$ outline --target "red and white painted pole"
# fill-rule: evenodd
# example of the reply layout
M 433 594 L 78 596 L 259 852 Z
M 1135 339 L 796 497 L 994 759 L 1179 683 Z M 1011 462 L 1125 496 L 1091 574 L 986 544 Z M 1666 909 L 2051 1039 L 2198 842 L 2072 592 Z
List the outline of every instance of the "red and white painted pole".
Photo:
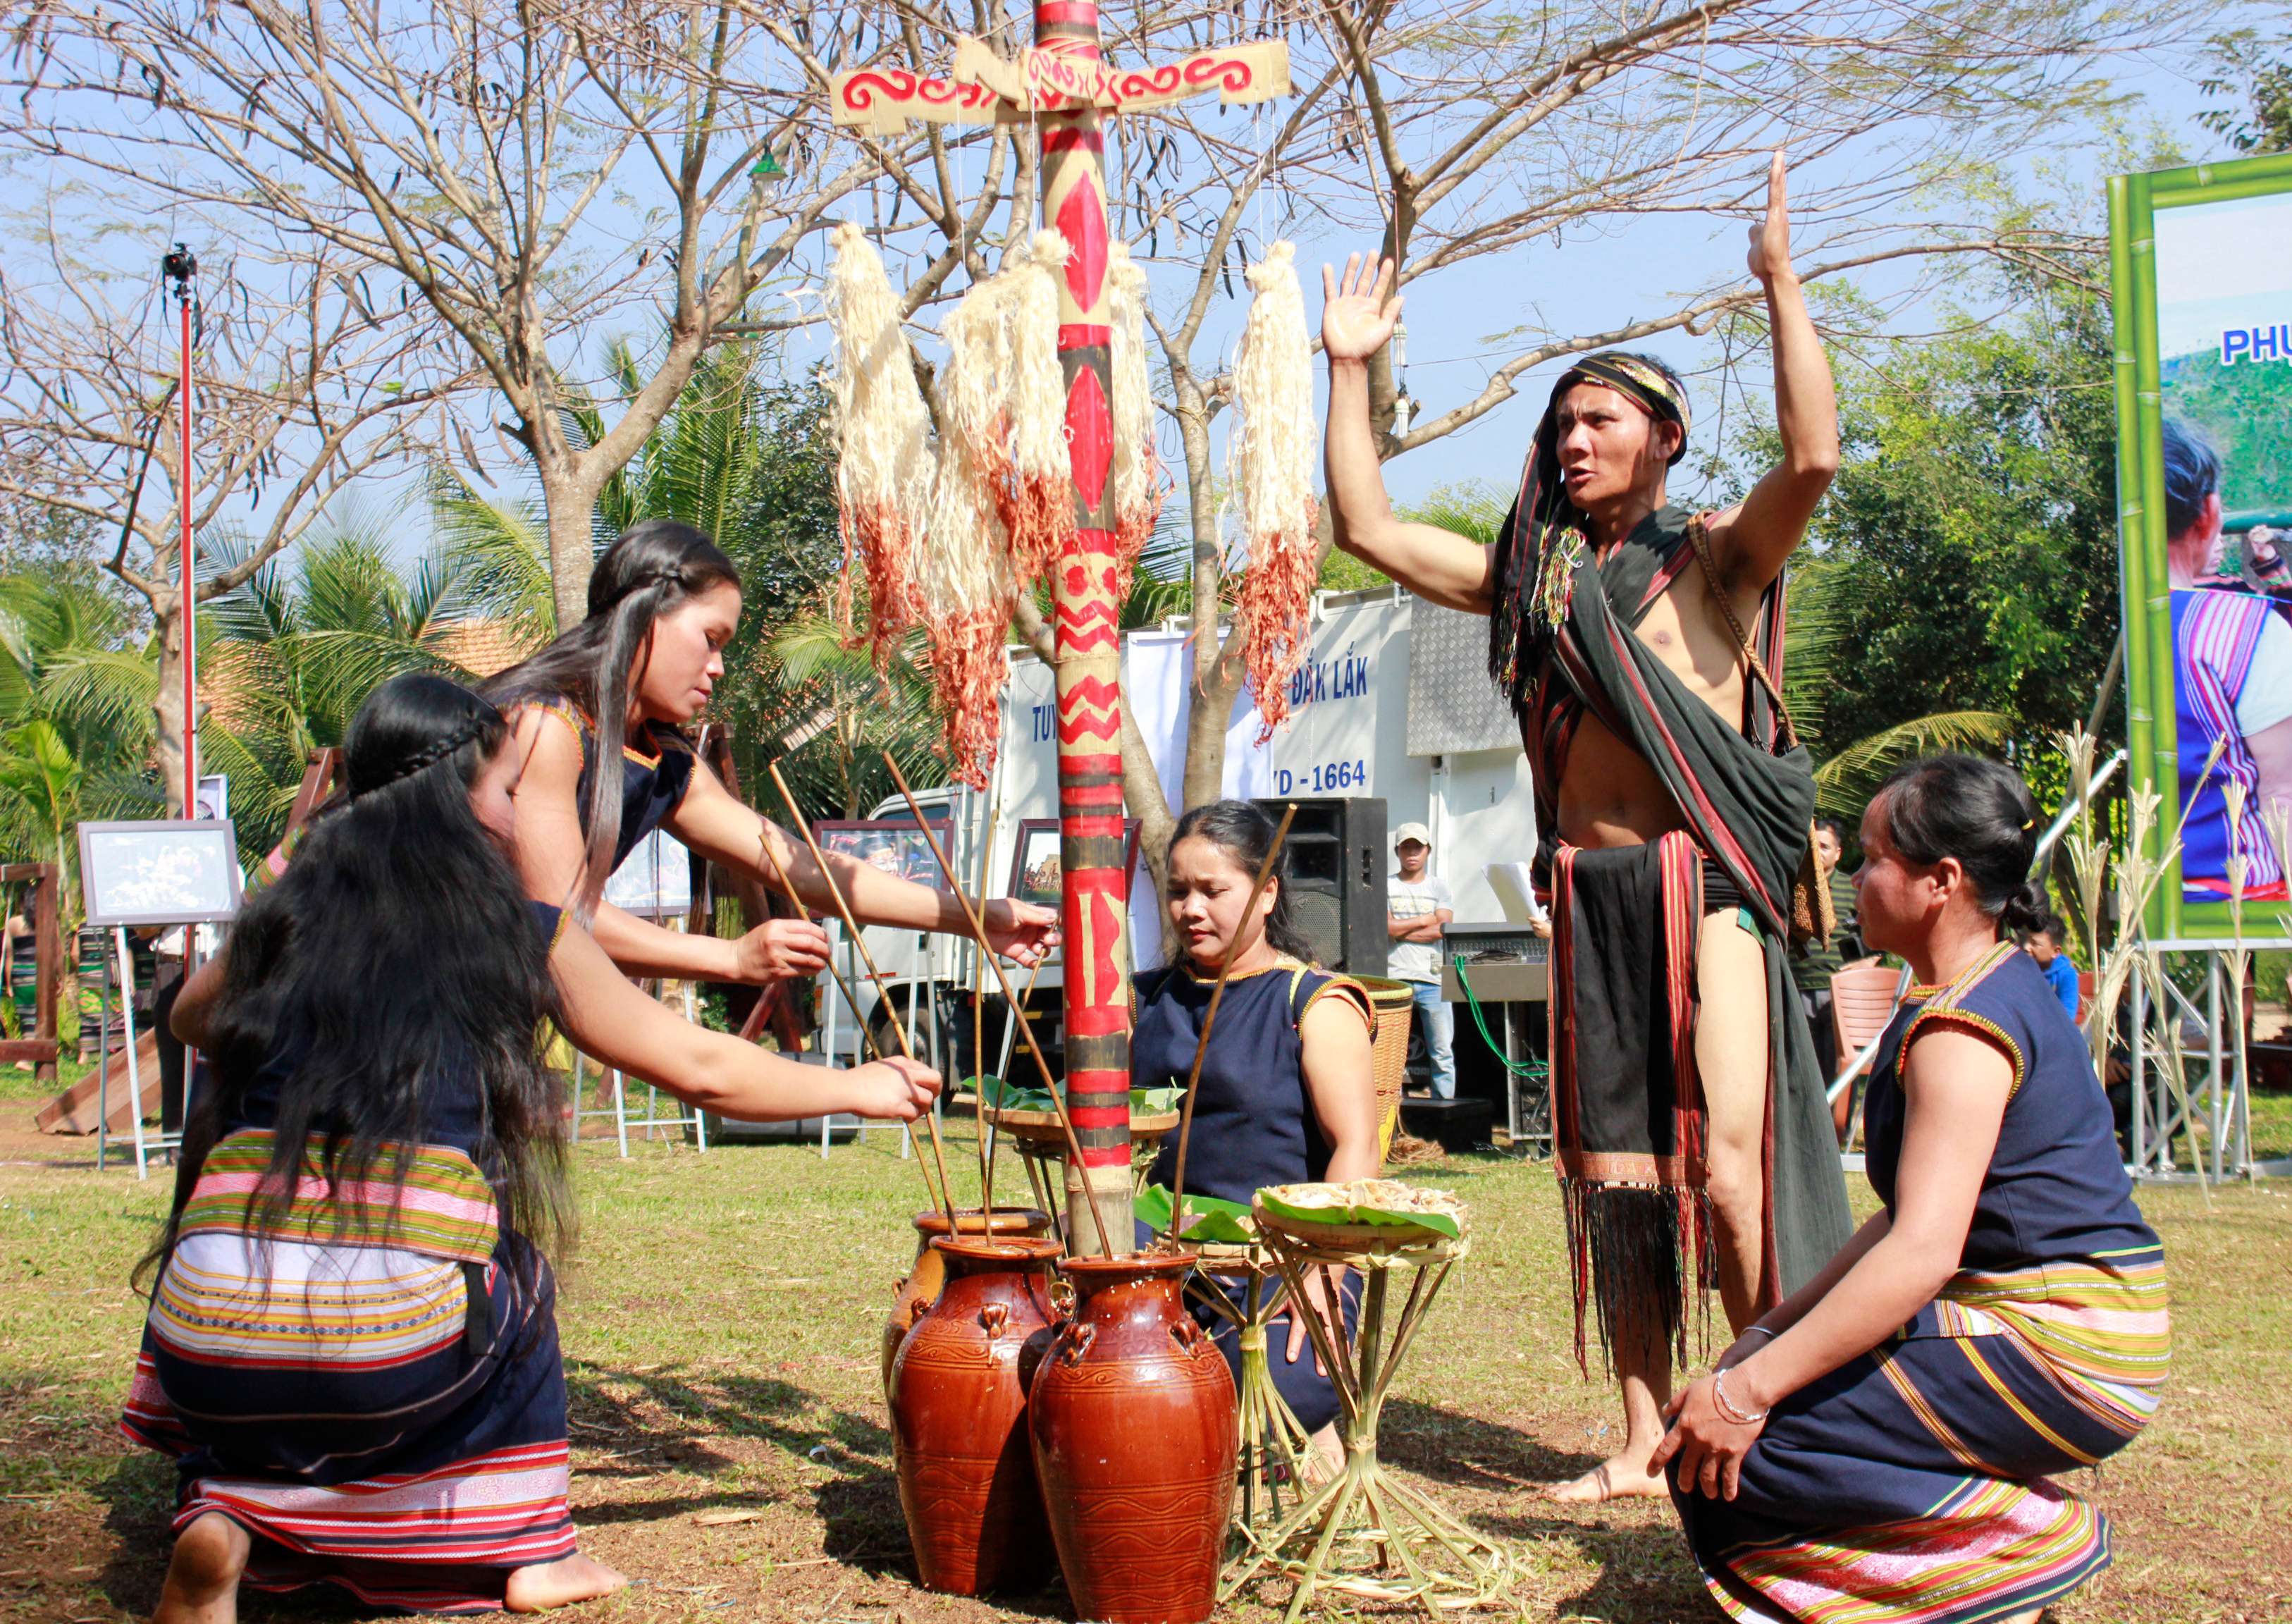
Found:
M 1041 116 L 1043 221 L 1066 237 L 1071 250 L 1061 287 L 1059 349 L 1063 368 L 1077 528 L 1053 578 L 1056 652 L 1057 745 L 1064 947 L 1063 1031 L 1068 1097 L 1084 1162 L 1068 1169 L 1068 1208 L 1073 1253 L 1085 1256 L 1098 1249 L 1084 1182 L 1094 1187 L 1109 1215 L 1131 1212 L 1129 952 L 1124 801 L 1119 747 L 1122 696 L 1111 472 L 1109 242 L 1102 117 L 1094 106 Z M 1096 63 L 1101 56 L 1097 6 L 1089 0 L 1037 0 L 1035 36 L 1039 48 Z M 1117 1255 L 1133 1248 L 1126 1232 L 1110 1238 Z
M 182 816 L 196 817 L 198 780 L 195 593 L 192 504 L 193 481 L 193 288 L 198 263 L 184 245 L 179 242 L 163 260 L 163 272 L 172 282 L 180 311 L 179 444 L 178 502 L 181 522 L 181 545 L 179 559 L 182 750 Z

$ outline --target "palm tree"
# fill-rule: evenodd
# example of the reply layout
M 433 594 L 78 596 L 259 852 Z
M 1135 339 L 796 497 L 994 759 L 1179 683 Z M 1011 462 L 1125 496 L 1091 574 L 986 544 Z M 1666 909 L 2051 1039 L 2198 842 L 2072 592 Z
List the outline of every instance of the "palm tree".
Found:
M 202 763 L 230 777 L 234 820 L 243 852 L 258 857 L 278 841 L 312 749 L 340 745 L 355 712 L 377 685 L 400 672 L 424 668 L 465 682 L 475 678 L 457 659 L 458 638 L 472 618 L 464 560 L 456 553 L 436 549 L 405 572 L 391 556 L 393 510 L 351 506 L 330 515 L 326 528 L 209 606 L 202 630 L 206 710 L 198 733 Z M 227 537 L 206 550 L 220 566 L 236 555 Z
M 594 523 L 599 551 L 626 527 L 647 519 L 677 518 L 710 532 L 739 568 L 746 589 L 743 616 L 711 714 L 727 724 L 745 790 L 755 797 L 766 763 L 778 761 L 806 804 L 862 812 L 893 790 L 879 754 L 888 748 L 907 772 L 935 772 L 937 736 L 922 638 L 909 638 L 882 673 L 846 647 L 830 592 L 843 562 L 833 485 L 835 449 L 826 392 L 816 380 L 771 382 L 761 344 L 723 346 L 706 356 L 658 431 L 601 491 Z M 541 634 L 554 634 L 544 518 L 537 499 L 491 497 L 452 468 L 440 470 L 432 492 L 433 520 L 473 608 Z M 625 395 L 642 376 L 625 344 L 609 355 L 608 386 Z M 567 415 L 576 437 L 602 433 L 603 412 L 584 398 Z
M 60 930 L 67 945 L 77 940 L 84 917 L 75 830 L 84 820 L 150 816 L 163 800 L 149 776 L 152 715 L 149 703 L 157 678 L 149 649 L 138 646 L 125 608 L 89 578 L 67 567 L 50 567 L 0 578 L 0 850 L 9 860 L 49 861 L 58 869 Z M 76 955 L 67 949 L 59 966 L 59 1009 L 78 1008 Z
M 1788 655 L 1781 683 L 1794 722 L 1819 759 L 1815 771 L 1818 812 L 1853 824 L 1884 780 L 1902 763 L 1937 750 L 1995 751 L 2011 736 L 2011 718 L 1999 712 L 1974 709 L 1928 713 L 1853 740 L 1834 743 L 1826 732 L 1827 699 L 1838 688 L 1837 673 L 1852 653 L 1846 644 L 1835 586 L 1836 565 L 1821 555 L 1803 553 L 1794 564 L 1787 589 Z

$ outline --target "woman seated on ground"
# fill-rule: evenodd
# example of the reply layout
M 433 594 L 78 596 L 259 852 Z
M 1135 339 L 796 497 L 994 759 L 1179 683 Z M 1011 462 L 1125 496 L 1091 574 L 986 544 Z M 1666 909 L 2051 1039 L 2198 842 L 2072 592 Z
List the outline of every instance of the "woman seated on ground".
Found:
M 1360 984 L 1310 967 L 1311 950 L 1293 923 L 1287 890 L 1277 868 L 1250 918 L 1242 916 L 1276 830 L 1263 812 L 1247 802 L 1226 800 L 1194 808 L 1179 820 L 1170 849 L 1166 897 L 1171 964 L 1138 977 L 1132 1050 L 1134 1087 L 1183 1087 L 1190 1072 L 1213 989 L 1230 954 L 1234 959 L 1200 1074 L 1185 1169 L 1185 1193 L 1248 1204 L 1262 1187 L 1375 1177 L 1381 1167 L 1378 1112 L 1369 1062 L 1375 1014 Z M 1274 1385 L 1317 1447 L 1334 1454 L 1338 1402 L 1332 1381 L 1309 1351 L 1303 1321 L 1286 1311 L 1268 1327 Z M 1239 1378 L 1239 1336 L 1224 1317 L 1202 1307 L 1196 1311 Z M 1176 1142 L 1166 1137 L 1148 1178 L 1166 1190 L 1175 1177 Z M 1346 1281 L 1343 1297 L 1349 1329 L 1357 1305 L 1356 1282 Z
M 588 586 L 589 617 L 530 658 L 492 679 L 485 691 L 507 713 L 517 740 L 515 862 L 533 899 L 562 906 L 578 899 L 596 941 L 629 974 L 752 983 L 816 974 L 827 961 L 827 937 L 806 919 L 771 919 L 731 941 L 671 931 L 601 901 L 604 881 L 647 834 L 664 827 L 686 846 L 778 892 L 778 872 L 787 872 L 805 901 L 824 910 L 832 905 L 827 881 L 803 845 L 731 795 L 677 731 L 706 707 L 742 609 L 740 578 L 730 559 L 698 529 L 674 521 L 648 521 L 626 530 L 597 562 Z M 968 932 L 956 898 L 841 854 L 827 860 L 856 919 L 917 930 Z M 982 919 L 996 948 L 1029 965 L 1056 943 L 1056 914 L 1012 899 L 982 902 Z M 618 776 L 595 774 L 599 758 L 620 762 Z
M 133 1439 L 179 1459 L 177 1541 L 157 1616 L 161 1624 L 230 1624 L 240 1582 L 274 1590 L 329 1580 L 371 1604 L 421 1611 L 538 1610 L 617 1589 L 621 1576 L 577 1553 L 567 1502 L 569 1430 L 550 1262 L 571 1231 L 562 1080 L 543 1064 L 544 1022 L 553 1016 L 584 1049 L 711 1111 L 759 1120 L 843 1111 L 912 1120 L 936 1094 L 937 1075 L 904 1060 L 835 1071 L 803 1065 L 681 1020 L 637 990 L 585 934 L 526 897 L 505 854 L 512 817 L 507 724 L 493 706 L 433 675 L 405 675 L 380 688 L 354 719 L 345 748 L 347 798 L 319 814 L 285 877 L 247 904 L 221 955 L 188 982 L 173 1015 L 176 1031 L 212 1057 L 214 1085 L 196 1095 L 166 1229 L 146 1264 L 157 1277 L 124 1424 Z
M 2022 782 L 2006 767 L 1961 755 L 1911 763 L 1889 780 L 1863 817 L 1859 920 L 1869 949 L 1901 955 L 1920 983 L 1890 1030 L 1874 1071 L 1866 1114 L 1868 1177 L 1884 1206 L 1811 1282 L 1739 1337 L 1716 1368 L 1673 1402 L 1671 1430 L 1657 1452 L 1709 1589 L 1736 1618 L 2027 1621 L 2109 1563 L 2107 1520 L 2052 1477 L 2111 1456 L 2141 1430 L 2156 1407 L 2169 1354 L 2166 1277 L 2160 1245 L 2136 1209 L 2086 1044 L 2014 934 L 2035 922 L 2043 898 L 2025 882 L 2032 865 L 2038 812 Z

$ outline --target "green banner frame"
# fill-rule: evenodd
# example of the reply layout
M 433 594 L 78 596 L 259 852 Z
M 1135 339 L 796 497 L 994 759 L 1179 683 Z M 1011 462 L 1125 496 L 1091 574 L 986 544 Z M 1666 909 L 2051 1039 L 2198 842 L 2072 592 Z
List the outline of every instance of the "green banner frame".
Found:
M 2114 379 L 2118 428 L 2121 613 L 2126 634 L 2129 777 L 2132 787 L 2155 788 L 2159 797 L 2159 822 L 2146 854 L 2153 860 L 2162 855 L 2180 813 L 2175 665 L 2164 529 L 2161 366 L 2159 347 L 2153 225 L 2159 210 L 2292 193 L 2292 153 L 2273 155 L 2111 177 L 2108 182 L 2110 281 L 2115 328 Z M 2227 939 L 2232 932 L 2228 901 L 2186 901 L 2177 858 L 2156 889 L 2143 923 L 2153 940 Z M 2247 933 L 2276 909 L 2273 905 L 2247 904 Z

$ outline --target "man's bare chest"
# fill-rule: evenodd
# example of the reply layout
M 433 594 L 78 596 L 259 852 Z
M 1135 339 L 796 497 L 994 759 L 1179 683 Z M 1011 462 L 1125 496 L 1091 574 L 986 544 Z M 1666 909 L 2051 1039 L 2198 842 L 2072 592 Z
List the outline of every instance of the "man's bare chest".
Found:
M 1683 684 L 1732 724 L 1740 725 L 1744 709 L 1745 667 L 1732 635 L 1706 580 L 1691 570 L 1675 578 L 1633 629 L 1638 639 Z

